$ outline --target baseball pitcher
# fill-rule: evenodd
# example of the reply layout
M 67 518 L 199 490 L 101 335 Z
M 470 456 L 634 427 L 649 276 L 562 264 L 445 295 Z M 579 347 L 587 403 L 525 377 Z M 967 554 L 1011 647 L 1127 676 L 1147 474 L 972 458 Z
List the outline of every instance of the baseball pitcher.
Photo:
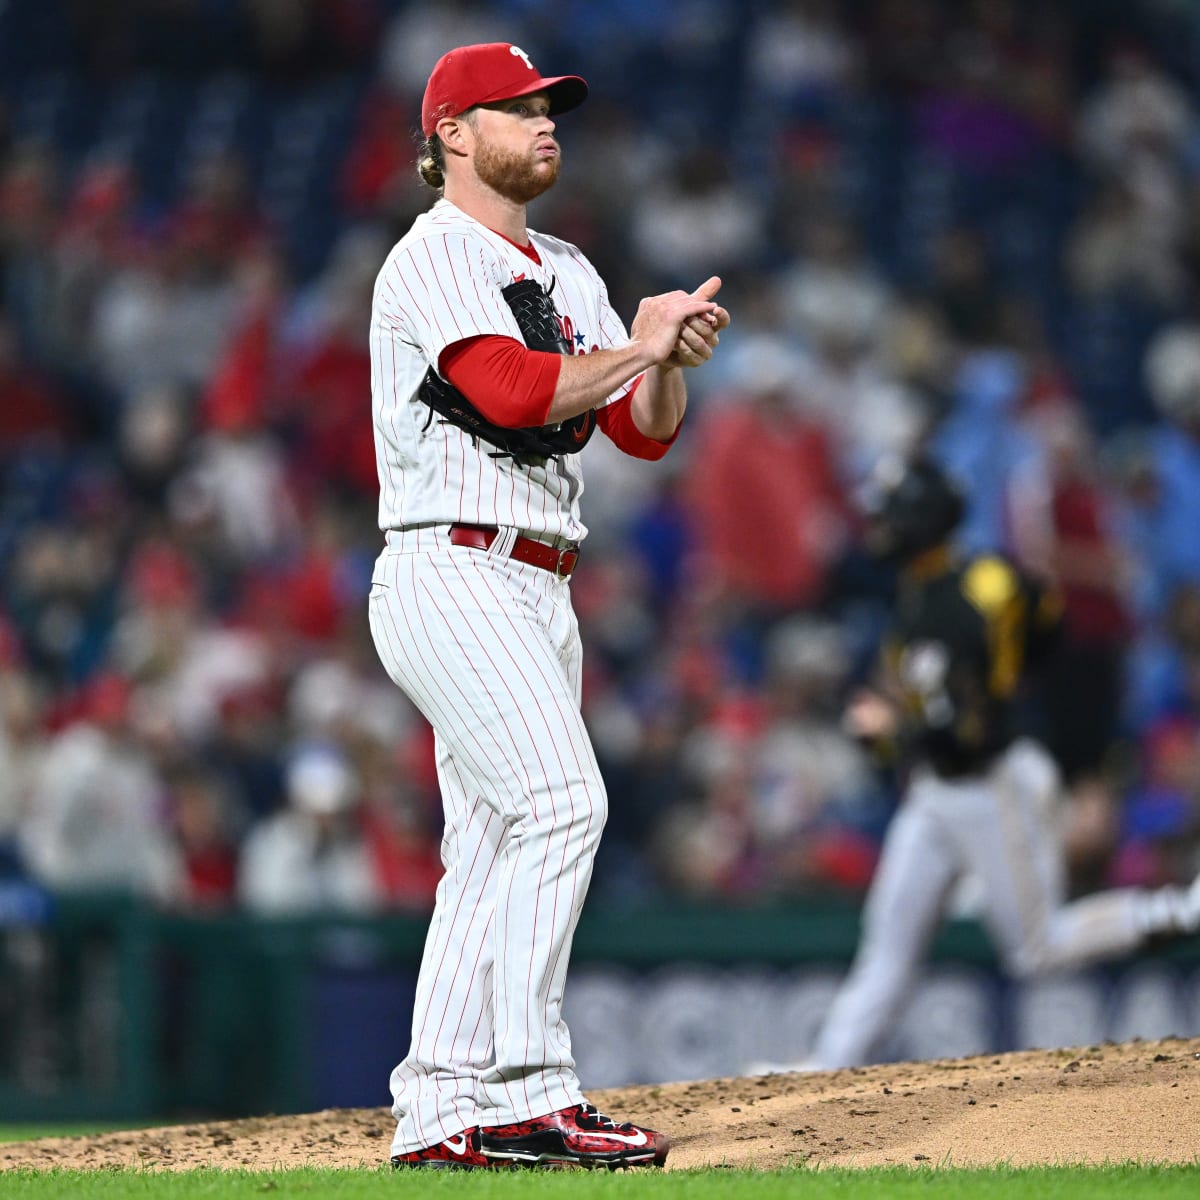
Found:
M 382 663 L 433 726 L 445 819 L 440 882 L 418 981 L 410 1050 L 390 1077 L 397 1125 L 391 1156 L 395 1166 L 483 1167 L 494 1164 L 662 1165 L 669 1147 L 665 1135 L 607 1118 L 586 1102 L 576 1075 L 561 1003 L 571 946 L 606 813 L 606 792 L 580 711 L 581 647 L 568 584 L 583 542 L 581 451 L 598 432 L 631 456 L 654 460 L 668 452 L 687 406 L 682 369 L 707 362 L 730 315 L 714 301 L 721 280 L 643 300 L 628 332 L 611 307 L 604 283 L 577 247 L 526 228 L 526 204 L 555 183 L 562 158 L 554 119 L 583 102 L 588 88 L 579 76 L 543 77 L 520 46 L 494 43 L 454 48 L 436 63 L 423 97 L 420 173 L 440 196 L 390 252 L 377 278 L 371 325 L 373 423 L 380 485 L 379 522 L 385 536 L 369 599 L 370 626 Z

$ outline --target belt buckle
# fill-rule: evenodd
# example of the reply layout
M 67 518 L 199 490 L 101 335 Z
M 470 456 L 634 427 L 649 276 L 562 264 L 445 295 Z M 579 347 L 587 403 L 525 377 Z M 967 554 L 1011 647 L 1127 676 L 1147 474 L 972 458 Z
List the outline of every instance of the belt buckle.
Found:
M 568 578 L 571 571 L 563 571 L 563 564 L 564 560 L 567 555 L 574 555 L 575 559 L 572 563 L 572 571 L 577 560 L 578 551 L 576 547 L 569 545 L 557 549 L 554 571 L 555 577 L 560 580 Z

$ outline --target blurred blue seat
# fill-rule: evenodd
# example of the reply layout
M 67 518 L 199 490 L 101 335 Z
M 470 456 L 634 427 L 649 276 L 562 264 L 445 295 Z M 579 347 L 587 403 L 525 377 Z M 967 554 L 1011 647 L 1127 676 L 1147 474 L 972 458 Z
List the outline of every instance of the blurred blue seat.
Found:
M 67 169 L 84 153 L 94 140 L 96 112 L 93 94 L 76 75 L 64 70 L 29 72 L 13 89 L 10 99 L 11 125 L 14 141 L 38 142 L 55 148 Z
M 266 138 L 259 182 L 259 201 L 268 219 L 281 231 L 298 278 L 306 279 L 322 266 L 341 224 L 335 191 L 342 157 L 350 143 L 362 83 L 343 77 L 300 92 L 278 91 L 267 98 Z
M 12 556 L 18 548 L 26 531 L 36 523 L 56 518 L 60 513 L 62 499 L 66 494 L 70 471 L 70 461 L 61 451 L 48 448 L 23 447 L 20 452 L 0 459 L 0 579 L 7 579 Z
M 72 47 L 71 14 L 63 0 L 4 0 L 0 5 L 0 95 L 10 102 L 30 78 L 69 69 Z
M 1094 299 L 1075 299 L 1060 322 L 1058 340 L 1068 368 L 1097 432 L 1104 436 L 1124 426 L 1155 422 L 1157 415 L 1143 379 L 1142 365 L 1147 345 L 1165 318 L 1160 309 L 1126 296 L 1113 295 Z
M 909 146 L 910 133 L 905 115 L 899 108 L 869 94 L 846 93 L 830 113 L 830 125 L 838 144 L 838 196 L 857 219 L 869 253 L 887 272 L 893 268 L 896 242 L 896 216 Z
M 230 72 L 220 74 L 204 80 L 194 96 L 194 104 L 187 118 L 180 146 L 178 168 L 180 182 L 186 179 L 196 164 L 212 157 L 230 154 L 240 157 L 248 171 L 252 188 L 257 186 L 262 144 L 259 134 L 261 122 L 256 115 L 261 102 L 255 85 L 248 75 Z
M 895 275 L 904 283 L 923 283 L 928 276 L 933 248 L 941 233 L 954 223 L 957 215 L 956 204 L 957 180 L 951 164 L 941 156 L 922 149 L 914 149 L 907 154 L 901 167 L 893 226 L 891 264 Z
M 197 87 L 191 80 L 151 73 L 142 73 L 120 83 L 98 105 L 100 113 L 94 136 L 93 152 L 122 159 L 130 163 L 136 172 L 146 201 L 156 207 L 166 206 L 176 197 L 180 174 L 180 159 L 184 130 L 195 106 Z

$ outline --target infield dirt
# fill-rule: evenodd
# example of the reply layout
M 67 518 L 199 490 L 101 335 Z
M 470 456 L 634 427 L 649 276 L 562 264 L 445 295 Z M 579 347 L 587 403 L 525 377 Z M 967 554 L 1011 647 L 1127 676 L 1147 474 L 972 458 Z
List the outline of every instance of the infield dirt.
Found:
M 667 1169 L 724 1165 L 766 1169 L 799 1164 L 861 1167 L 904 1164 L 925 1166 L 1052 1165 L 1137 1161 L 1147 1163 L 1200 1163 L 1200 1041 L 1198 1037 L 877 1066 L 824 1073 L 713 1080 L 593 1092 L 590 1098 L 606 1113 L 668 1132 L 673 1142 Z M 393 1129 L 391 1113 L 381 1108 L 329 1110 L 308 1114 L 189 1124 L 156 1129 L 19 1143 L 0 1146 L 0 1167 L 81 1168 L 136 1166 L 162 1170 L 208 1166 L 247 1169 L 301 1166 L 371 1167 L 386 1161 Z

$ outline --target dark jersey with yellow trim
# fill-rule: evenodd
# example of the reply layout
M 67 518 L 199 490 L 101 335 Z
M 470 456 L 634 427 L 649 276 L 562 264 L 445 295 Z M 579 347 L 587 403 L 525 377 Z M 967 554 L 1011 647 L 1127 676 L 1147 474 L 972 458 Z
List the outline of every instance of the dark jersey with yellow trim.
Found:
M 882 650 L 889 684 L 903 706 L 901 753 L 908 758 L 927 762 L 939 775 L 954 776 L 979 772 L 1020 733 L 1017 703 L 1028 673 L 1044 659 L 1059 634 L 1062 607 L 1060 596 L 999 555 L 982 555 L 957 563 L 945 558 L 940 565 L 921 573 L 910 570 L 901 585 L 895 616 Z

